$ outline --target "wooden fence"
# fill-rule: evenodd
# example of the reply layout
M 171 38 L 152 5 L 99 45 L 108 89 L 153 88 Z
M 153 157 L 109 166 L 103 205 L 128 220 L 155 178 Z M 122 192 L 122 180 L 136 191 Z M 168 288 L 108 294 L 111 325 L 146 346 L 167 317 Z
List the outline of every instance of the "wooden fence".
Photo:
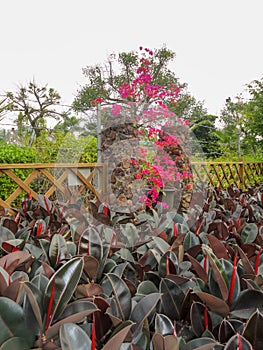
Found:
M 3 198 L 3 193 L 0 197 L 0 205 L 5 208 L 12 210 L 12 204 L 17 204 L 21 197 L 27 194 L 31 194 L 34 199 L 38 199 L 38 194 L 42 194 L 51 199 L 57 198 L 66 199 L 70 192 L 74 194 L 77 190 L 78 194 L 83 194 L 90 197 L 99 197 L 105 191 L 103 178 L 105 178 L 105 166 L 101 163 L 84 163 L 74 164 L 64 163 L 48 164 L 0 164 L 0 182 L 3 175 L 6 178 L 0 183 L 5 183 L 5 188 L 9 185 L 10 191 L 7 198 Z
M 192 162 L 192 168 L 195 180 L 214 186 L 225 189 L 231 185 L 239 188 L 246 189 L 250 186 L 256 186 L 263 183 L 263 162 Z
M 58 163 L 54 164 L 0 164 L 0 183 L 4 183 L 8 182 L 10 190 L 8 196 L 1 194 L 0 205 L 11 210 L 12 206 L 17 203 L 26 193 L 31 193 L 33 198 L 37 199 L 38 193 L 44 194 L 47 198 L 58 198 L 60 195 L 65 196 L 69 191 L 75 190 L 90 197 L 98 197 L 105 191 L 106 181 L 105 177 L 106 171 L 105 166 L 101 163 L 91 163 L 69 164 Z M 254 186 L 263 183 L 263 162 L 193 162 L 191 164 L 195 182 L 200 182 L 205 184 L 219 187 L 223 189 L 231 185 L 245 189 L 249 186 Z M 1 180 L 2 175 L 5 181 Z

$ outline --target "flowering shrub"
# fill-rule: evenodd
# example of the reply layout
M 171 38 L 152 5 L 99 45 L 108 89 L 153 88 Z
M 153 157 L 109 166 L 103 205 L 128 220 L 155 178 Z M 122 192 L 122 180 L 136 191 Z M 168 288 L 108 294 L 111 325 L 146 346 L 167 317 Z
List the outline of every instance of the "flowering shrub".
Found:
M 174 84 L 164 85 L 153 83 L 154 79 L 153 59 L 154 53 L 149 49 L 141 47 L 139 65 L 135 70 L 136 74 L 132 80 L 123 82 L 119 87 L 118 92 L 117 103 L 110 104 L 110 108 L 102 108 L 102 111 L 110 111 L 111 126 L 119 122 L 119 117 L 123 117 L 125 128 L 125 123 L 133 123 L 137 131 L 137 136 L 139 140 L 139 153 L 136 149 L 136 156 L 130 158 L 131 165 L 136 163 L 137 167 L 134 176 L 134 180 L 142 180 L 142 186 L 147 187 L 147 193 L 140 198 L 149 207 L 160 202 L 160 195 L 165 187 L 174 188 L 178 182 L 185 182 L 189 191 L 190 189 L 189 181 L 193 178 L 190 169 L 191 168 L 178 166 L 183 163 L 182 158 L 185 156 L 181 139 L 177 137 L 176 126 L 184 127 L 184 133 L 188 132 L 187 128 L 188 122 L 177 118 L 173 112 L 168 107 L 175 104 L 180 98 L 179 94 L 182 87 Z M 103 107 L 109 107 L 109 102 L 99 97 L 91 103 L 95 105 L 100 104 Z

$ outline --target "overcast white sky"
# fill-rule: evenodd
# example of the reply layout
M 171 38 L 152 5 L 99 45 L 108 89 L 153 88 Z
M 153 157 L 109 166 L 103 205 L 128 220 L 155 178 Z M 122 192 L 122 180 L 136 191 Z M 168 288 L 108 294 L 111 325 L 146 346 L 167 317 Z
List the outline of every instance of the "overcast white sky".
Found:
M 176 52 L 177 56 L 172 68 L 181 81 L 188 83 L 190 92 L 199 100 L 204 100 L 209 113 L 218 114 L 228 96 L 233 97 L 244 90 L 245 84 L 263 76 L 263 23 L 262 19 L 263 7 L 263 0 L 134 0 L 130 1 L 112 0 L 6 0 L 2 0 L 0 26 L 1 39 L 0 54 L 0 91 L 15 90 L 18 84 L 24 84 L 34 78 L 37 83 L 54 87 L 61 95 L 64 103 L 70 104 L 81 84 L 85 82 L 82 72 L 83 67 L 97 63 L 102 63 L 111 52 L 136 50 L 141 46 L 153 49 L 165 45 Z

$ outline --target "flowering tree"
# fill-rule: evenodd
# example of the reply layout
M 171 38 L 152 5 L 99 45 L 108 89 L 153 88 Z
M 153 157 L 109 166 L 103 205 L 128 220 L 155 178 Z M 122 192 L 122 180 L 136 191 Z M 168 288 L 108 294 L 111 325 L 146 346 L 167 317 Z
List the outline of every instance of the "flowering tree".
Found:
M 164 48 L 154 52 L 149 49 L 140 47 L 139 53 L 120 54 L 119 58 L 123 68 L 119 75 L 112 76 L 112 64 L 110 60 L 108 79 L 103 78 L 103 71 L 101 67 L 89 68 L 84 72 L 89 76 L 91 85 L 81 92 L 73 104 L 75 108 L 84 108 L 83 99 L 86 101 L 85 108 L 89 107 L 100 106 L 102 114 L 107 121 L 103 129 L 102 149 L 106 150 L 116 142 L 121 135 L 131 142 L 131 138 L 136 140 L 137 144 L 132 146 L 132 152 L 127 156 L 130 166 L 136 166 L 132 173 L 133 179 L 140 180 L 145 180 L 150 188 L 144 199 L 145 205 L 150 206 L 159 202 L 160 193 L 167 184 L 174 185 L 175 181 L 185 180 L 184 190 L 191 190 L 190 180 L 192 176 L 188 158 L 183 150 L 183 145 L 187 144 L 185 128 L 189 124 L 186 120 L 178 118 L 171 109 L 176 107 L 182 96 L 184 86 L 179 84 L 173 73 L 167 67 L 170 60 L 174 58 L 174 53 Z M 115 175 L 113 180 L 116 184 L 117 197 L 124 195 L 125 199 L 130 200 L 134 193 L 125 193 L 125 188 L 131 189 L 125 182 L 116 180 L 116 173 L 114 169 L 119 168 L 123 161 L 119 154 L 123 150 L 123 145 L 115 152 L 118 156 L 110 161 L 112 167 L 111 172 Z M 130 172 L 130 167 L 128 181 L 131 181 Z M 106 159 L 109 163 L 109 154 Z M 124 177 L 122 170 L 120 176 Z

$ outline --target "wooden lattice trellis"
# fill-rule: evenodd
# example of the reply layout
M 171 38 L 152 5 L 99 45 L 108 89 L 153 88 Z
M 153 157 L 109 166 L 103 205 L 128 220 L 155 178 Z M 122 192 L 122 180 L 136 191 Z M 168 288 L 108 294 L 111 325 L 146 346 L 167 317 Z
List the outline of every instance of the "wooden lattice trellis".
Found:
M 39 192 L 49 198 L 59 193 L 63 195 L 68 191 L 68 178 L 70 174 L 74 174 L 77 184 L 77 190 L 79 194 L 86 190 L 94 197 L 98 197 L 103 193 L 105 173 L 104 166 L 102 163 L 93 163 L 67 164 L 58 163 L 54 164 L 0 164 L 0 176 L 5 174 L 11 181 L 15 188 L 8 198 L 0 198 L 0 205 L 5 208 L 12 210 L 12 204 L 24 193 L 31 193 L 33 198 L 37 200 Z M 44 190 L 39 190 L 36 182 L 39 177 L 41 177 L 41 183 L 45 182 Z M 82 169 L 91 169 L 87 177 L 82 174 Z M 18 176 L 18 169 L 23 176 L 27 172 L 25 180 Z M 33 189 L 37 187 L 37 192 Z
M 0 206 L 7 208 L 12 212 L 12 205 L 23 193 L 31 193 L 34 199 L 38 199 L 38 194 L 42 194 L 49 198 L 59 193 L 63 194 L 68 190 L 67 181 L 70 174 L 74 174 L 79 182 L 77 189 L 78 193 L 83 194 L 84 191 L 88 191 L 91 196 L 99 198 L 105 191 L 106 181 L 105 176 L 106 172 L 105 165 L 101 163 L 91 163 L 69 164 L 59 163 L 57 164 L 0 164 L 0 177 L 5 174 L 13 183 L 15 188 L 7 198 L 0 198 Z M 194 177 L 194 181 L 224 189 L 231 185 L 245 189 L 250 186 L 254 186 L 263 183 L 263 162 L 192 162 L 191 166 Z M 36 191 L 33 185 L 37 180 L 40 176 L 42 182 L 46 180 L 46 187 L 40 191 L 35 184 Z M 17 174 L 17 170 L 28 171 L 24 179 Z M 88 176 L 83 176 L 82 169 L 90 169 Z
M 260 185 L 263 181 L 263 162 L 198 162 L 194 162 L 191 164 L 195 179 L 195 180 L 204 183 L 224 189 L 232 185 L 241 188 L 245 189 L 251 186 Z

